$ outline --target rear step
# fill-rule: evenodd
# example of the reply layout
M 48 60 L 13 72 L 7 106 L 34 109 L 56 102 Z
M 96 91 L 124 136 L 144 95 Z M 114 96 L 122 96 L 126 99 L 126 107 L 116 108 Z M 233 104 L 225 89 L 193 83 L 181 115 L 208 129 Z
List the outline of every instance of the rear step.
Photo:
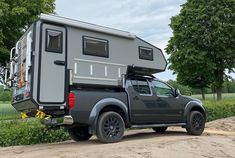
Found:
M 161 127 L 176 126 L 186 126 L 186 123 L 173 123 L 167 124 L 168 123 L 164 124 L 154 124 L 140 125 L 132 125 L 131 128 L 146 128 Z
M 72 125 L 74 123 L 73 119 L 71 115 L 66 115 L 66 116 L 55 118 L 49 118 L 51 117 L 45 118 L 43 123 L 46 125 L 50 126 L 54 126 L 67 125 Z

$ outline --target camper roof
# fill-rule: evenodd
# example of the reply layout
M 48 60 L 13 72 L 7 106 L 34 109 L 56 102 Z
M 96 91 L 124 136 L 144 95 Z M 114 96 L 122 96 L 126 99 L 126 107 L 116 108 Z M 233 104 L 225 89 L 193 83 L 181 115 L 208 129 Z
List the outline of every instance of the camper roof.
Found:
M 120 36 L 126 38 L 133 39 L 137 38 L 135 37 L 137 36 L 129 32 L 125 31 L 123 31 L 111 28 L 98 25 L 84 22 L 79 21 L 63 17 L 62 17 L 55 15 L 41 14 L 39 17 L 40 20 L 45 21 L 51 22 L 68 25 L 71 26 L 94 31 L 109 34 L 117 36 Z

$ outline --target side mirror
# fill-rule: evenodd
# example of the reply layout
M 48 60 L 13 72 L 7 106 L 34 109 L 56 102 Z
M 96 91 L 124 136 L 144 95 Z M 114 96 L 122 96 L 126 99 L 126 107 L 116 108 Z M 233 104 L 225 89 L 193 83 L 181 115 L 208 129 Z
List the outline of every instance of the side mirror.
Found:
M 179 89 L 175 89 L 175 95 L 176 97 L 180 95 L 181 94 Z

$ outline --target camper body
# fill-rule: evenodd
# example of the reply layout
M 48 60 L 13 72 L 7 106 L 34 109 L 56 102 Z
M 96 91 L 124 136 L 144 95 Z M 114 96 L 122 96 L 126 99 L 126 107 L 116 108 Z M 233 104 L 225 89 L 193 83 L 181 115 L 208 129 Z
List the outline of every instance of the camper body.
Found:
M 56 16 L 42 14 L 34 24 L 29 28 L 11 51 L 10 68 L 10 76 L 6 77 L 6 81 L 13 89 L 13 94 L 12 105 L 19 111 L 31 116 L 35 116 L 38 112 L 46 114 L 45 124 L 55 126 L 62 125 L 67 127 L 71 136 L 76 140 L 84 140 L 89 139 L 92 134 L 96 134 L 102 142 L 115 142 L 121 140 L 125 127 L 141 128 L 152 127 L 157 131 L 166 129 L 168 126 L 179 125 L 187 128 L 191 134 L 201 134 L 204 128 L 204 123 L 206 118 L 205 111 L 200 101 L 181 96 L 178 91 L 167 84 L 154 78 L 152 74 L 164 71 L 166 67 L 167 63 L 160 49 L 128 32 L 118 30 L 82 22 Z M 191 115 L 199 116 L 201 119 L 199 129 L 193 131 L 193 127 L 188 123 Z M 105 133 L 102 127 L 108 128 L 109 133 Z M 157 88 L 162 94 L 157 94 Z M 196 110 L 199 114 L 191 113 Z
M 11 60 L 17 60 L 17 62 L 11 70 L 11 79 L 15 78 L 14 80 L 13 105 L 16 109 L 22 111 L 30 109 L 65 109 L 69 90 L 71 86 L 85 87 L 89 86 L 94 87 L 103 87 L 122 88 L 125 81 L 125 77 L 129 74 L 135 71 L 146 75 L 164 71 L 166 66 L 166 61 L 160 49 L 127 32 L 122 31 L 99 26 L 50 15 L 46 15 L 42 14 L 39 18 L 28 30 L 16 44 L 15 53 Z M 29 99 L 28 105 L 24 102 Z

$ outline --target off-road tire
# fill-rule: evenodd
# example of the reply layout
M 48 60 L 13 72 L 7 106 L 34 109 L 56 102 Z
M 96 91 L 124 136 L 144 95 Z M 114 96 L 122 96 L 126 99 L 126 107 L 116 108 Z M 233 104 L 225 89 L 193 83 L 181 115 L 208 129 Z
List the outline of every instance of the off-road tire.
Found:
M 84 141 L 89 140 L 92 135 L 92 133 L 91 135 L 88 131 L 88 127 L 71 127 L 73 128 L 69 128 L 68 131 L 69 134 L 71 138 L 75 141 Z
M 118 142 L 121 140 L 122 140 L 125 129 L 125 124 L 123 119 L 118 113 L 114 112 L 110 111 L 112 112 L 105 112 L 100 115 L 98 119 L 97 126 L 96 134 L 99 140 L 103 143 L 111 143 Z
M 193 135 L 201 135 L 203 133 L 205 126 L 205 122 L 206 122 L 205 118 L 201 112 L 197 111 L 194 111 L 190 112 L 190 113 L 187 118 L 187 122 L 186 129 L 188 133 L 188 134 Z

